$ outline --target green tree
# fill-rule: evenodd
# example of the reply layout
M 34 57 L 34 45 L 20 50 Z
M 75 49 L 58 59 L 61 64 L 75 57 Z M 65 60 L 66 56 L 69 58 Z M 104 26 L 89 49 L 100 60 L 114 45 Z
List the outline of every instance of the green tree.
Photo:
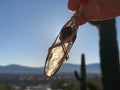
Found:
M 50 85 L 52 89 L 53 90 L 59 89 L 63 89 L 64 90 L 66 85 L 65 86 L 66 82 L 64 79 L 55 79 L 57 80 L 53 80 L 53 81 Z
M 68 84 L 66 88 L 63 90 L 80 90 L 80 82 L 76 80 L 73 81 L 69 83 Z
M 66 90 L 80 90 L 80 82 L 76 80 L 72 81 L 68 83 L 63 79 L 56 79 L 58 80 L 54 80 L 50 85 L 52 89 L 53 90 L 59 89 Z
M 87 84 L 89 90 L 102 90 L 102 86 L 101 88 L 100 85 L 98 83 L 90 81 L 88 81 Z
M 16 90 L 14 89 L 13 88 L 13 87 L 7 84 L 0 84 L 0 90 Z

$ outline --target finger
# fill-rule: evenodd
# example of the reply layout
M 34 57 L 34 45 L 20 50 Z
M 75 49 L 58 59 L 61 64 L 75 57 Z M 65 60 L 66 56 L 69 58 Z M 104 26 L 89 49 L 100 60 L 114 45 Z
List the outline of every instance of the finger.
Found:
M 72 11 L 77 11 L 79 9 L 81 2 L 81 0 L 69 0 L 68 3 L 68 9 Z
M 82 25 L 88 22 L 90 20 L 88 19 L 82 15 L 80 19 L 81 23 L 80 21 L 80 25 Z

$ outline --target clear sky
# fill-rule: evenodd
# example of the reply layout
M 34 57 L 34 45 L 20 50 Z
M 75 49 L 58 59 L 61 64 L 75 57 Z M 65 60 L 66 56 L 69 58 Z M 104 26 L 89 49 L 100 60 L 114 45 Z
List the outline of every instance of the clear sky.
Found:
M 73 14 L 73 12 L 69 11 L 67 8 L 67 4 L 68 0 L 17 0 L 0 0 L 0 65 L 17 64 L 33 67 L 37 67 L 44 66 L 45 60 L 47 55 L 48 49 L 51 45 L 60 31 L 63 25 L 70 19 Z M 86 63 L 88 64 L 95 63 L 99 63 L 99 37 L 98 30 L 93 26 L 88 23 L 87 24 L 80 26 L 78 31 L 77 38 L 72 48 L 70 53 L 70 57 L 67 63 L 80 64 L 80 55 L 85 52 L 86 58 Z M 118 17 L 116 27 L 117 25 L 118 38 L 119 44 L 120 42 L 120 17 Z M 120 48 L 120 43 L 119 46 Z

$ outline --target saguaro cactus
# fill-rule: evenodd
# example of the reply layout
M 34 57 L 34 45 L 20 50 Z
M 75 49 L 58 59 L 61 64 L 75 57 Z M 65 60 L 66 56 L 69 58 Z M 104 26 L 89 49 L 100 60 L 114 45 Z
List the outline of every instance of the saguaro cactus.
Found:
M 98 22 L 99 21 L 95 22 L 90 22 L 93 24 L 97 26 L 99 30 L 100 40 L 100 59 L 101 67 L 102 75 L 103 87 L 104 89 L 102 90 L 120 90 L 120 81 L 119 66 L 119 59 L 118 46 L 116 36 L 117 36 L 116 34 L 115 19 L 111 19 L 109 20 L 100 21 Z
M 81 63 L 81 78 L 79 75 L 77 72 L 78 71 L 75 71 L 75 75 L 77 79 L 81 82 L 81 90 L 86 90 L 87 86 L 86 88 L 87 84 L 86 86 L 86 75 L 85 62 L 85 58 L 84 54 L 82 54 Z

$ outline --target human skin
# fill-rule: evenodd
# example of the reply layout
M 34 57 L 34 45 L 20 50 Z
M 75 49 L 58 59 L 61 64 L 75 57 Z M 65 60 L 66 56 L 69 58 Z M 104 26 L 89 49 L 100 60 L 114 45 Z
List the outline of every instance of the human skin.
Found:
M 120 16 L 120 0 L 88 0 L 85 7 L 84 7 L 81 18 L 81 22 L 80 25 L 84 24 L 88 21 L 92 21 L 110 19 L 115 17 Z M 68 9 L 72 11 L 77 11 L 79 8 L 81 4 L 81 0 L 69 0 L 68 3 Z

